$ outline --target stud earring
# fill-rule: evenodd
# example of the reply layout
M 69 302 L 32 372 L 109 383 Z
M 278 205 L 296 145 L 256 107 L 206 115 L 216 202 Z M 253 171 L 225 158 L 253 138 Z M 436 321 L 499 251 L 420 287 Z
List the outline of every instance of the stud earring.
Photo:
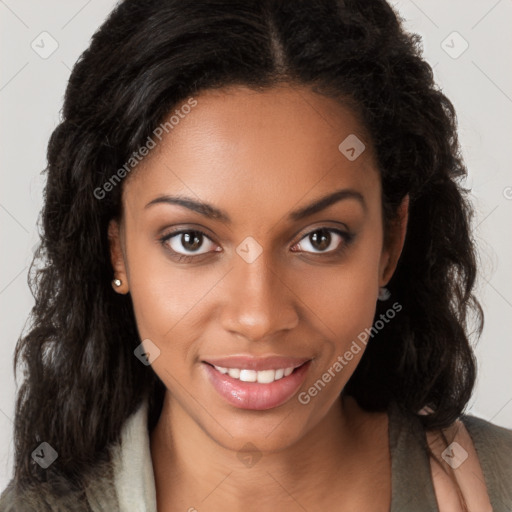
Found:
M 387 288 L 383 287 L 380 287 L 379 289 L 378 300 L 382 301 L 386 301 L 390 297 L 391 293 L 390 292 Z
M 113 280 L 112 283 L 114 286 L 119 287 L 122 285 L 122 281 L 121 280 L 116 278 L 116 279 Z

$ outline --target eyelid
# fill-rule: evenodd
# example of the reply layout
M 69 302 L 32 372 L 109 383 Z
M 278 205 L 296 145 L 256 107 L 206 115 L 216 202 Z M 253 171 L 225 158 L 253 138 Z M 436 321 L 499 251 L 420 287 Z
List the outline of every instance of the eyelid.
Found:
M 291 238 L 297 240 L 294 245 L 307 236 L 317 231 L 322 230 L 333 231 L 339 233 L 345 234 L 349 234 L 352 232 L 347 225 L 338 221 L 336 221 L 337 226 L 331 226 L 326 224 L 325 222 L 330 222 L 325 220 L 324 222 L 314 226 L 312 228 L 308 226 L 305 230 L 301 229 Z

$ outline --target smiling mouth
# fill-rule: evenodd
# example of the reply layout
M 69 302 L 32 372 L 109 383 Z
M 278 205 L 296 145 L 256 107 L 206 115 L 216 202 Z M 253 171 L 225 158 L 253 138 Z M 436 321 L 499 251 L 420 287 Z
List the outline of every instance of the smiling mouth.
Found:
M 297 366 L 291 366 L 274 369 L 257 370 L 245 368 L 230 368 L 219 366 L 206 362 L 205 363 L 211 366 L 220 373 L 242 382 L 249 382 L 253 383 L 256 382 L 260 384 L 269 384 L 289 376 L 296 371 L 308 361 L 302 363 Z
M 246 368 L 238 362 L 239 367 L 223 367 L 207 361 L 202 361 L 202 365 L 205 370 L 207 379 L 218 394 L 230 405 L 240 409 L 260 410 L 266 410 L 275 408 L 286 403 L 295 395 L 306 380 L 312 359 L 299 361 L 295 358 L 295 365 L 282 367 L 277 364 L 278 360 L 274 359 L 270 365 L 277 366 L 273 368 L 268 368 L 270 360 L 266 359 L 267 367 L 265 368 L 262 360 L 250 359 L 253 364 L 261 369 Z M 281 364 L 286 360 L 280 357 Z

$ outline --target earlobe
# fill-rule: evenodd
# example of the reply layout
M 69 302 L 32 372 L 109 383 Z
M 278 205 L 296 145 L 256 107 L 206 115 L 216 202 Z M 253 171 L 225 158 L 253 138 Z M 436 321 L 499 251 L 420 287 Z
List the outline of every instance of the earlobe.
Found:
M 113 268 L 114 274 L 112 282 L 112 286 L 117 293 L 124 294 L 128 293 L 129 289 L 125 262 L 122 248 L 121 231 L 120 225 L 118 221 L 113 219 L 109 222 L 108 231 L 108 235 L 111 263 Z
M 385 286 L 390 280 L 395 270 L 403 248 L 407 229 L 409 210 L 409 195 L 407 194 L 402 201 L 397 211 L 397 215 L 395 219 L 391 224 L 390 228 L 390 232 L 387 238 L 387 247 L 384 249 L 381 260 L 380 277 L 379 286 Z

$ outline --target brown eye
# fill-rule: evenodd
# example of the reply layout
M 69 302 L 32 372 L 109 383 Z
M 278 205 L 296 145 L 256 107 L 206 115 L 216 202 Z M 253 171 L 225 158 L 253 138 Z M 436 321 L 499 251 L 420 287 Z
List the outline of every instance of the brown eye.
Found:
M 215 247 L 215 245 L 205 234 L 200 231 L 194 230 L 184 230 L 165 236 L 163 242 L 169 247 L 172 252 L 182 255 L 189 256 L 204 254 L 211 251 L 211 246 Z M 200 249 L 205 246 L 206 244 L 206 250 L 201 251 Z M 205 244 L 206 240 L 210 243 Z
M 351 235 L 342 231 L 332 228 L 321 228 L 307 234 L 296 246 L 300 246 L 299 251 L 310 252 L 314 254 L 321 254 L 335 252 L 341 246 L 350 241 Z
M 328 230 L 322 229 L 315 232 L 309 235 L 309 239 L 313 247 L 318 250 L 321 251 L 328 249 L 331 243 L 331 234 Z
M 195 232 L 189 232 L 181 234 L 180 242 L 186 250 L 195 251 L 202 245 L 203 237 L 202 235 Z

